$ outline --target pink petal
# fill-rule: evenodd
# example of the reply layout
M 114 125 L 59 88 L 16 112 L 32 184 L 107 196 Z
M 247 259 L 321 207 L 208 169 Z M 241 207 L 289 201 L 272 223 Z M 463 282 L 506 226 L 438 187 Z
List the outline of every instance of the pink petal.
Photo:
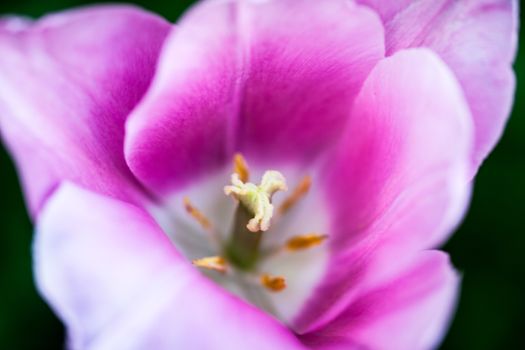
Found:
M 144 101 L 131 117 L 127 125 L 126 156 L 132 170 L 147 186 L 159 192 L 173 189 L 202 174 L 220 166 L 229 161 L 233 151 L 240 150 L 251 156 L 274 161 L 281 159 L 312 159 L 314 154 L 330 144 L 345 122 L 352 102 L 368 72 L 384 53 L 383 32 L 378 18 L 369 10 L 342 0 L 318 2 L 284 0 L 280 1 L 211 1 L 198 5 L 185 16 L 169 39 L 161 60 L 159 71 Z
M 129 112 L 142 96 L 150 82 L 161 45 L 171 26 L 164 20 L 137 8 L 126 6 L 101 6 L 70 11 L 48 16 L 34 23 L 17 18 L 6 18 L 0 22 L 0 110 L 2 135 L 14 156 L 21 174 L 27 198 L 33 215 L 39 210 L 48 195 L 61 180 L 68 179 L 101 192 L 134 201 L 142 196 L 123 158 L 124 122 Z
M 78 349 L 249 349 L 302 348 L 291 332 L 268 316 L 226 292 L 201 274 L 179 255 L 173 245 L 149 215 L 136 206 L 67 184 L 60 187 L 50 199 L 39 219 L 35 244 L 35 271 L 39 289 L 68 327 L 71 348 Z
M 331 258 L 325 278 L 296 321 L 296 327 L 301 333 L 326 323 L 350 303 L 358 289 L 377 282 L 402 269 L 417 252 L 443 242 L 455 227 L 465 211 L 469 196 L 468 185 L 468 158 L 471 142 L 471 128 L 469 112 L 459 87 L 452 74 L 438 57 L 427 49 L 413 49 L 400 52 L 380 62 L 373 70 L 356 100 L 348 126 L 335 158 L 329 161 L 326 174 L 327 202 L 333 216 L 330 230 Z
M 363 7 L 357 6 L 348 1 L 290 1 L 272 1 L 270 6 L 261 6 L 252 16 L 249 51 L 250 65 L 244 88 L 240 130 L 240 148 L 248 154 L 273 162 L 277 159 L 297 158 L 311 161 L 315 154 L 333 143 L 347 120 L 351 105 L 372 67 L 384 56 L 383 28 L 374 13 Z
M 351 305 L 340 315 L 323 329 L 305 335 L 301 338 L 312 349 L 383 349 L 402 350 L 406 349 L 423 350 L 434 348 L 439 344 L 448 326 L 452 313 L 455 308 L 459 283 L 459 279 L 451 266 L 447 254 L 435 251 L 428 251 L 420 254 L 410 268 L 394 279 L 359 294 Z
M 500 137 L 511 109 L 515 86 L 515 80 L 511 65 L 516 53 L 518 24 L 518 2 L 514 0 L 464 0 L 460 1 L 446 0 L 395 1 L 385 0 L 359 0 L 360 3 L 366 4 L 377 10 L 385 23 L 387 50 L 391 54 L 403 48 L 424 46 L 433 49 L 449 65 L 457 76 L 464 90 L 475 121 L 475 147 L 472 154 L 473 173 L 483 160 L 492 149 Z

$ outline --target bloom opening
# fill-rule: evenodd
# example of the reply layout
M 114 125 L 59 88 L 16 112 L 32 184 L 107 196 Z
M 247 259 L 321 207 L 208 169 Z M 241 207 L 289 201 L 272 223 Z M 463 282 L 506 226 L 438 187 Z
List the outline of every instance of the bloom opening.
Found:
M 269 230 L 273 221 L 278 221 L 296 205 L 309 191 L 312 181 L 309 176 L 303 177 L 290 196 L 284 199 L 278 210 L 279 216 L 274 215 L 273 195 L 277 192 L 287 190 L 286 179 L 281 172 L 274 170 L 268 170 L 264 172 L 259 185 L 248 182 L 250 172 L 245 158 L 239 154 L 235 154 L 233 161 L 233 173 L 231 177 L 232 184 L 224 187 L 224 194 L 233 196 L 236 200 L 236 208 L 234 213 L 233 224 L 229 231 L 229 236 L 222 240 L 218 239 L 219 247 L 218 255 L 214 255 L 191 260 L 194 265 L 208 271 L 215 271 L 232 278 L 240 278 L 245 280 L 251 285 L 258 285 L 271 292 L 281 292 L 288 287 L 284 276 L 271 274 L 261 268 L 265 263 L 281 253 L 293 253 L 315 247 L 323 243 L 328 235 L 314 233 L 292 236 L 283 243 L 278 244 L 268 249 L 263 247 L 263 235 L 271 234 L 281 235 L 282 232 L 266 232 L 279 230 Z M 189 197 L 183 197 L 185 211 L 206 231 L 213 234 L 214 241 L 218 237 L 211 222 L 204 213 L 191 204 Z

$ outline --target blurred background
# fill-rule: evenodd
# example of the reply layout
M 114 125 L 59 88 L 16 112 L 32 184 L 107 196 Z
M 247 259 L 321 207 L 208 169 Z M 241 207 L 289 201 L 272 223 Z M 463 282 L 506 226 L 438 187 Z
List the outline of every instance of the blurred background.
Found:
M 463 285 L 457 313 L 441 349 L 525 349 L 525 114 L 525 88 L 519 83 L 513 113 L 501 142 L 484 164 L 477 177 L 471 208 L 464 222 L 445 247 L 450 254 L 455 265 L 463 274 Z M 64 331 L 60 322 L 40 298 L 34 286 L 31 268 L 31 252 L 32 226 L 28 219 L 17 178 L 12 161 L 0 144 L 0 349 L 62 349 L 64 340 Z M 37 17 L 49 12 L 86 4 L 93 1 L 69 0 L 0 0 L 0 15 L 8 13 Z M 173 21 L 194 1 L 188 0 L 158 1 L 132 1 Z M 525 53 L 520 51 L 515 65 L 518 82 L 525 82 Z

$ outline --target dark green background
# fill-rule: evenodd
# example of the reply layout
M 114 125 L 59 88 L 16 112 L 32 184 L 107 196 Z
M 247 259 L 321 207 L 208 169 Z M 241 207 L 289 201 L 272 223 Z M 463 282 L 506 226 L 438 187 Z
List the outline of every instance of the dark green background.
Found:
M 525 89 L 518 85 L 514 111 L 503 138 L 496 149 L 482 167 L 477 177 L 471 208 L 464 222 L 445 248 L 451 254 L 454 264 L 463 274 L 463 287 L 457 314 L 442 349 L 525 349 L 525 227 L 525 117 Z M 31 248 L 32 228 L 27 216 L 13 165 L 5 150 L 0 150 L 0 349 L 62 349 L 64 334 L 62 326 L 36 292 L 32 281 L 31 262 Z M 0 13 L 13 13 L 36 16 L 49 12 L 89 3 L 90 1 L 73 0 L 33 1 L 29 0 L 9 1 L 1 0 Z M 173 22 L 192 1 L 188 0 L 174 1 L 133 1 L 161 15 Z M 525 54 L 520 53 L 516 63 L 517 81 L 525 81 Z

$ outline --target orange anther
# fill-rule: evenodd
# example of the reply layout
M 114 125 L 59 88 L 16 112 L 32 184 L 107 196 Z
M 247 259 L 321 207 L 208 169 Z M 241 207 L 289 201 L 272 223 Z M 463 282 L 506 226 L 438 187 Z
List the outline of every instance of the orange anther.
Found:
M 185 210 L 205 229 L 208 230 L 211 228 L 211 224 L 209 220 L 206 218 L 204 214 L 191 204 L 191 203 L 188 197 L 183 198 Z
M 267 274 L 263 274 L 260 278 L 261 285 L 262 285 L 267 289 L 273 292 L 279 292 L 285 289 L 286 287 L 286 281 L 284 277 L 280 276 L 272 276 Z
M 241 181 L 245 183 L 249 180 L 249 169 L 245 159 L 244 158 L 240 153 L 236 153 L 234 157 L 234 172 L 238 174 Z
M 286 248 L 291 251 L 297 251 L 301 250 L 308 249 L 321 244 L 328 236 L 323 234 L 317 234 L 313 233 L 313 234 L 300 235 L 290 238 L 286 243 Z
M 223 273 L 226 272 L 227 264 L 226 260 L 223 257 L 219 256 L 212 256 L 194 260 L 192 262 L 194 265 L 198 267 L 216 271 Z
M 292 192 L 289 197 L 286 198 L 279 208 L 279 212 L 281 215 L 287 212 L 305 195 L 306 195 L 310 188 L 312 183 L 312 180 L 310 176 L 305 176 Z

